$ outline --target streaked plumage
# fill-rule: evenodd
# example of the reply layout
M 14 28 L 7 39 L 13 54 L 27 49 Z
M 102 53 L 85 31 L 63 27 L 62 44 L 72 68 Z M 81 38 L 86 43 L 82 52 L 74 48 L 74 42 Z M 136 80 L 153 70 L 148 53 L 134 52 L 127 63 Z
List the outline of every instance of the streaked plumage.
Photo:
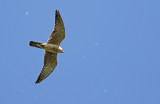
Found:
M 62 53 L 64 52 L 62 48 L 59 46 L 61 42 L 65 37 L 65 30 L 63 22 L 61 17 L 59 11 L 56 10 L 55 15 L 55 25 L 54 29 L 49 38 L 47 42 L 48 43 L 42 43 L 31 41 L 30 41 L 29 45 L 35 47 L 40 48 L 45 50 L 44 57 L 44 65 L 40 74 L 36 82 L 37 83 L 39 83 L 50 75 L 53 71 L 57 65 L 57 55 L 58 53 Z

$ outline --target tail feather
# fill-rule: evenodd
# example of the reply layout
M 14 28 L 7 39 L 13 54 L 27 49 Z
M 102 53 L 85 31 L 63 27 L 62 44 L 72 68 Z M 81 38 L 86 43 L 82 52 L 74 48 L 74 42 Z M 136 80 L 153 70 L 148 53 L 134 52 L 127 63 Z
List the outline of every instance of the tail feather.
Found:
M 30 40 L 29 45 L 34 47 L 41 48 L 42 48 L 43 50 L 44 46 L 43 44 L 38 42 L 31 41 Z

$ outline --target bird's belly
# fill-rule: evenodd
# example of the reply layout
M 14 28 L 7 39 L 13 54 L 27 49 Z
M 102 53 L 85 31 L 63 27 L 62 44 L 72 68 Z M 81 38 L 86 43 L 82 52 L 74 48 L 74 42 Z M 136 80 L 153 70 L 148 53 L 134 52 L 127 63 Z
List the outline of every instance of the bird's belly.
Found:
M 56 53 L 58 53 L 59 47 L 58 45 L 49 44 L 45 44 L 45 45 L 44 49 L 49 52 Z

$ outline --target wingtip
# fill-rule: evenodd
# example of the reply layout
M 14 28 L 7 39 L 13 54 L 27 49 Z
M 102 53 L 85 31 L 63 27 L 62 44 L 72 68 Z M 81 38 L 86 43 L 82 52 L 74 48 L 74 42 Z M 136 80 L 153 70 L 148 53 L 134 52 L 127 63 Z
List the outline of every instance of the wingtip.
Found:
M 35 84 L 37 84 L 43 81 L 45 78 L 44 79 L 39 76 L 36 81 Z
M 56 9 L 55 13 L 56 12 L 58 12 L 60 11 Z
M 37 82 L 36 80 L 35 84 L 39 84 L 42 80 L 37 79 Z
M 60 14 L 59 10 L 56 9 L 55 14 L 56 18 L 58 16 L 60 16 Z

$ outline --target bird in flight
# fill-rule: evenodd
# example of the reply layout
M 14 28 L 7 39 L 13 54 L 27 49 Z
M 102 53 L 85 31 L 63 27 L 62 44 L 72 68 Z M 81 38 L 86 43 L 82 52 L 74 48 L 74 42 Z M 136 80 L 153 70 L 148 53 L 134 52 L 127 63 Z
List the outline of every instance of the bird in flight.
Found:
M 64 51 L 60 46 L 61 41 L 65 38 L 65 30 L 63 22 L 60 14 L 59 11 L 56 10 L 55 13 L 55 24 L 54 29 L 51 34 L 47 42 L 48 43 L 42 43 L 31 41 L 30 40 L 29 45 L 35 47 L 40 48 L 45 50 L 44 55 L 44 65 L 40 74 L 36 82 L 34 83 L 39 83 L 50 75 L 53 71 L 57 65 L 57 54 L 60 53 L 64 53 Z

